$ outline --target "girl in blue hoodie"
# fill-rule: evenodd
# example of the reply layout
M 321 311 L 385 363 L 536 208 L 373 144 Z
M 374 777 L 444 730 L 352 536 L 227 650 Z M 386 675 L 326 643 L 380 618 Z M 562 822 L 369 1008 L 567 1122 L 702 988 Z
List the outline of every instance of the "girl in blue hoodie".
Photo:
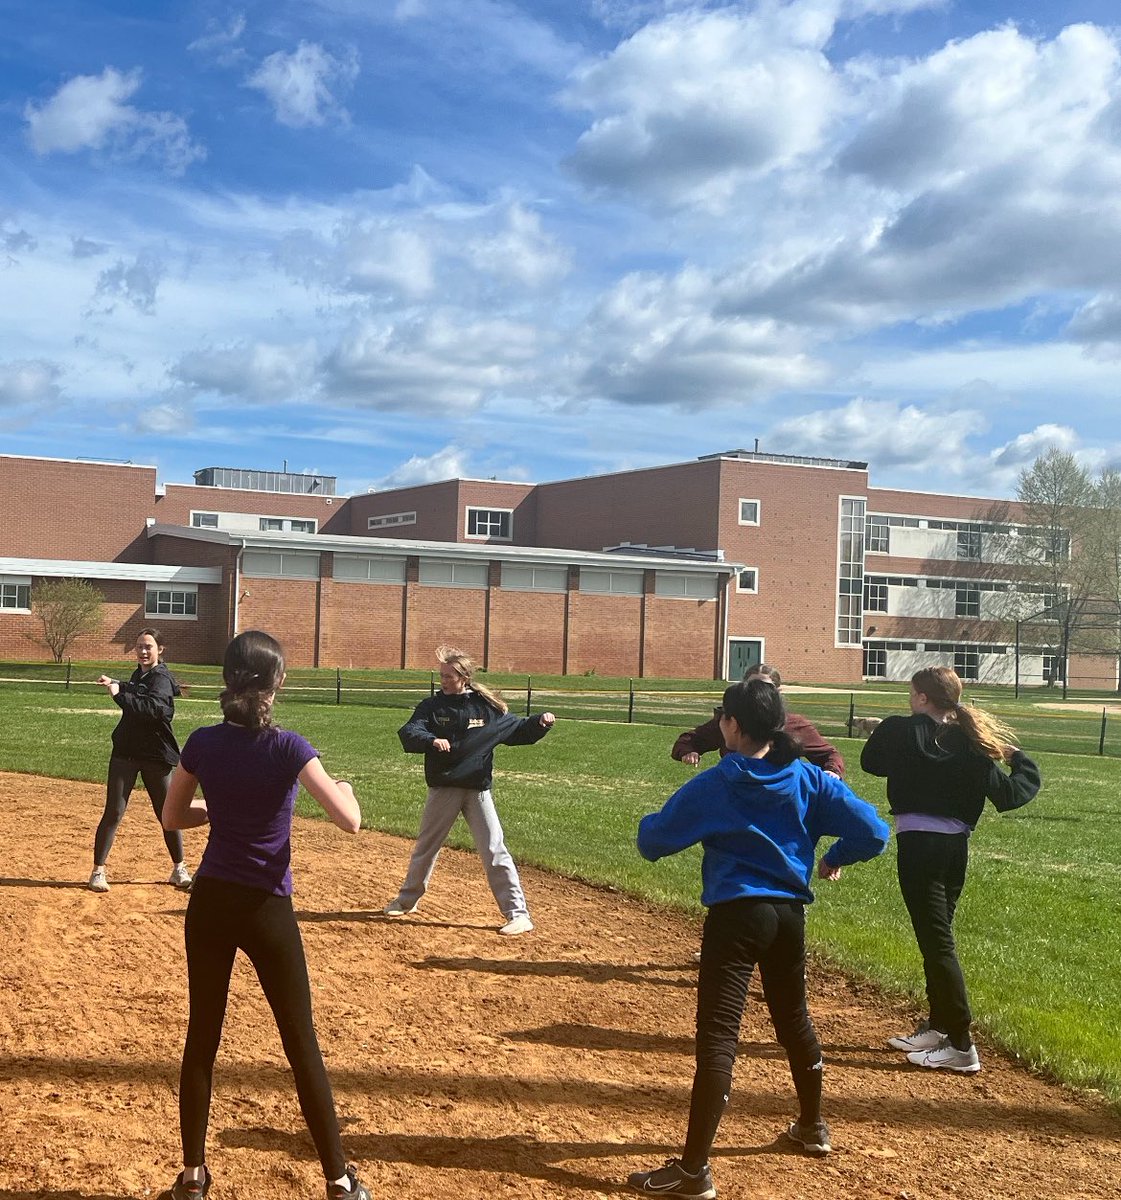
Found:
M 651 862 L 700 842 L 704 850 L 702 903 L 708 908 L 703 933 L 697 1007 L 696 1064 L 684 1153 L 655 1171 L 633 1173 L 627 1181 L 633 1189 L 652 1194 L 710 1198 L 716 1195 L 708 1159 L 729 1094 L 743 1012 L 756 963 L 778 1040 L 786 1051 L 800 1108 L 785 1134 L 809 1153 L 829 1153 L 829 1131 L 821 1117 L 821 1051 L 806 1004 L 804 909 L 814 899 L 810 886 L 818 841 L 827 835 L 838 838 L 822 857 L 817 873 L 826 880 L 837 880 L 843 866 L 876 857 L 885 849 L 890 831 L 871 805 L 860 799 L 839 779 L 800 759 L 798 743 L 783 730 L 786 716 L 780 692 L 767 681 L 754 679 L 730 686 L 724 694 L 721 733 L 730 752 L 717 765 L 691 779 L 670 798 L 660 812 L 643 817 L 638 829 L 638 850 Z

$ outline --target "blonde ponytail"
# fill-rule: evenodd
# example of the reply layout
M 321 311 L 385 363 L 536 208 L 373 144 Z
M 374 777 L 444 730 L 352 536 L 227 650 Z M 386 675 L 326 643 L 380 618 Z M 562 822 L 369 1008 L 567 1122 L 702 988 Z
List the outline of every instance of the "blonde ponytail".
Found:
M 1004 722 L 983 710 L 961 704 L 962 682 L 956 672 L 947 667 L 926 667 L 915 673 L 910 680 L 916 692 L 925 695 L 934 708 L 948 714 L 947 722 L 957 723 L 973 748 L 985 756 L 998 761 L 1004 760 L 1007 746 L 1015 743 L 1015 734 Z
M 500 714 L 507 714 L 508 706 L 499 693 L 473 679 L 475 667 L 472 661 L 463 651 L 449 645 L 440 645 L 436 651 L 437 660 L 441 663 L 451 666 L 470 688 L 483 698 L 485 702 Z

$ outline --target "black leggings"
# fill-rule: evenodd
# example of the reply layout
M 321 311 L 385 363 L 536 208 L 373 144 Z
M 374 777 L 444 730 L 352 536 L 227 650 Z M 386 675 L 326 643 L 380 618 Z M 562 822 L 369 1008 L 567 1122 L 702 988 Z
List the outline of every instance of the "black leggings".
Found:
M 95 835 L 94 866 L 105 866 L 138 776 L 142 779 L 157 819 L 162 821 L 162 812 L 174 767 L 158 760 L 136 760 L 113 754 L 109 762 L 106 805 Z M 165 830 L 163 834 L 166 847 L 173 863 L 182 862 L 184 854 L 182 832 Z
M 705 918 L 697 1004 L 696 1064 L 683 1166 L 694 1173 L 706 1163 L 729 1095 L 742 1018 L 755 965 L 759 965 L 763 990 L 777 1038 L 786 1052 L 800 1106 L 799 1121 L 811 1125 L 820 1120 L 822 1066 L 819 1043 L 807 1009 L 805 983 L 804 903 L 788 900 L 746 898 L 713 905 Z
M 288 1062 L 293 1070 L 300 1106 L 328 1181 L 342 1178 L 346 1168 L 332 1093 L 313 1024 L 309 983 L 302 941 L 290 897 L 276 896 L 256 888 L 203 876 L 196 878 L 186 914 L 185 937 L 189 980 L 190 1014 L 180 1078 L 179 1104 L 184 1166 L 195 1167 L 205 1163 L 205 1146 L 215 1057 L 220 1043 L 234 958 L 239 948 L 249 957 L 272 1010 Z

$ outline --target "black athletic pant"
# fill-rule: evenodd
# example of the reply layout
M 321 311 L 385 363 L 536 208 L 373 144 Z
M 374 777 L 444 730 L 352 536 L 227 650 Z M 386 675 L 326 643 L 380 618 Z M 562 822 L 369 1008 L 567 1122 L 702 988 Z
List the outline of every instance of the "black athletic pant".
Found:
M 94 856 L 95 866 L 105 866 L 138 776 L 142 779 L 157 819 L 162 821 L 162 812 L 174 767 L 160 761 L 131 759 L 113 754 L 109 761 L 106 805 L 95 835 Z M 183 862 L 183 840 L 181 832 L 164 830 L 163 834 L 166 846 L 173 863 Z
M 313 1024 L 309 982 L 302 941 L 290 897 L 275 896 L 259 889 L 202 876 L 196 877 L 186 915 L 185 936 L 189 982 L 190 1014 L 180 1078 L 179 1105 L 184 1165 L 203 1165 L 215 1058 L 220 1042 L 234 958 L 239 948 L 251 960 L 276 1021 L 285 1054 L 294 1074 L 300 1106 L 328 1181 L 341 1178 L 346 1169 L 333 1097 Z
M 682 1160 L 685 1170 L 696 1173 L 707 1161 L 729 1095 L 743 1013 L 754 968 L 758 963 L 764 995 L 777 1036 L 787 1055 L 800 1106 L 799 1121 L 810 1125 L 820 1120 L 822 1066 L 819 1043 L 807 1010 L 805 978 L 804 903 L 771 899 L 741 899 L 713 905 L 706 916 L 703 933 L 697 1007 L 696 1064 L 686 1142 Z
M 948 1035 L 953 1045 L 966 1050 L 971 1044 L 970 1031 L 971 1015 L 966 985 L 957 956 L 952 924 L 967 873 L 969 834 L 949 834 L 921 831 L 905 831 L 897 834 L 897 866 L 900 889 L 909 914 L 923 960 L 931 1027 Z

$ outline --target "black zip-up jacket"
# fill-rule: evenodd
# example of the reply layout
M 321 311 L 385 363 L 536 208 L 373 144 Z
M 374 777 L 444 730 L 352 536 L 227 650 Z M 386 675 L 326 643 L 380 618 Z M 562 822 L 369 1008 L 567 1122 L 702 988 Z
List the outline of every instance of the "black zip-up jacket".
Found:
M 537 742 L 549 732 L 536 713 L 523 719 L 509 713 L 502 715 L 471 689 L 451 696 L 440 692 L 419 703 L 409 721 L 397 732 L 405 752 L 425 754 L 425 779 L 429 787 L 457 787 L 481 791 L 491 788 L 494 750 L 497 745 L 528 745 Z M 445 752 L 433 750 L 431 745 L 438 737 L 450 741 L 451 749 Z
M 118 694 L 113 698 L 123 713 L 112 734 L 113 753 L 117 756 L 135 760 L 155 760 L 174 767 L 179 761 L 179 748 L 171 727 L 174 711 L 174 698 L 178 693 L 178 688 L 166 665 L 159 663 L 146 672 L 136 669 L 128 681 L 120 681 Z
M 974 748 L 961 728 L 953 723 L 940 724 L 924 713 L 886 718 L 870 735 L 862 751 L 861 766 L 866 773 L 887 778 L 887 796 L 892 814 L 915 813 L 958 819 L 974 828 L 980 817 L 987 797 L 1001 813 L 1026 805 L 1040 791 L 1041 779 L 1037 765 L 1019 749 L 1012 754 L 1007 774 L 997 763 Z

